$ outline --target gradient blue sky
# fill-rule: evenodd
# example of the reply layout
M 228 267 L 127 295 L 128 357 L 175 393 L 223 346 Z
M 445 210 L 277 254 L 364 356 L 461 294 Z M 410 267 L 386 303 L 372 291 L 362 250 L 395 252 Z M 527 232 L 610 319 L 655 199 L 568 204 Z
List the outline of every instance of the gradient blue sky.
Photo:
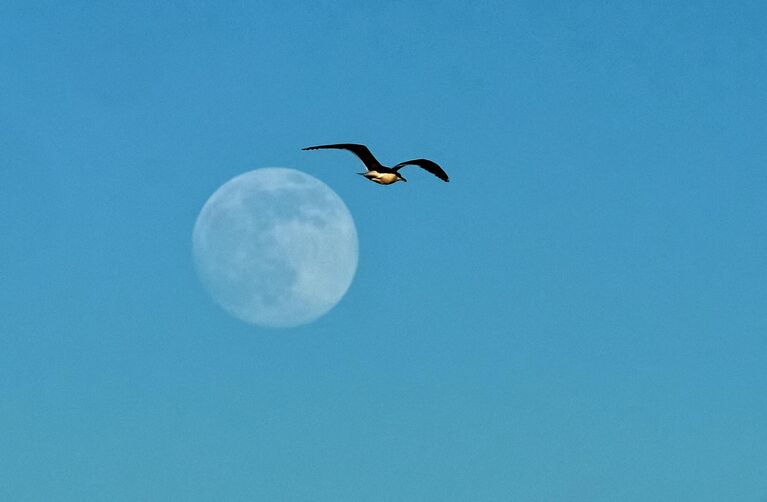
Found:
M 767 67 L 764 2 L 296 2 L 9 2 L 0 3 L 0 494 L 2 500 L 281 500 L 760 501 L 767 498 L 767 127 L 765 123 Z M 299 168 L 325 181 L 345 200 L 357 221 L 361 255 L 356 280 L 339 306 L 313 325 L 282 331 L 254 328 L 232 319 L 212 303 L 195 276 L 190 250 L 193 221 L 206 198 L 224 181 L 247 170 L 268 166 Z M 453 179 L 448 185 L 414 169 L 408 183 L 383 188 L 360 179 L 353 158 L 337 152 L 301 152 L 301 146 L 339 141 L 368 143 L 384 163 L 424 156 L 443 163 Z

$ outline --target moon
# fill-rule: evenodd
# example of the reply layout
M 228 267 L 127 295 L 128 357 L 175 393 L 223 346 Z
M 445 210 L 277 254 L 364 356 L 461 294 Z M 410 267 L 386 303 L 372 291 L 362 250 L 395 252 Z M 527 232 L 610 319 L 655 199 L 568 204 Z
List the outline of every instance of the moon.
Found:
M 261 168 L 236 176 L 219 187 L 205 203 L 196 220 L 193 232 L 193 256 L 198 275 L 216 303 L 234 317 L 251 324 L 269 327 L 294 327 L 312 322 L 331 310 L 346 293 L 354 277 L 358 261 L 358 238 L 352 215 L 340 197 L 323 182 L 301 171 L 285 168 Z

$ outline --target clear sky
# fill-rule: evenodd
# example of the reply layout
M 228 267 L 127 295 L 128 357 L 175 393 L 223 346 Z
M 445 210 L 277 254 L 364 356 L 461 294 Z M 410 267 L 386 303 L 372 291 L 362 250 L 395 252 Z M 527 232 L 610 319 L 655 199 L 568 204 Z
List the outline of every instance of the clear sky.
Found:
M 0 500 L 277 500 L 762 501 L 767 497 L 767 123 L 767 44 L 764 2 L 220 2 L 11 2 L 0 2 Z M 344 199 L 356 221 L 360 242 L 360 267 L 348 294 L 335 309 L 314 324 L 291 330 L 259 329 L 233 319 L 211 301 L 195 275 L 191 254 L 191 227 L 206 198 L 223 182 L 243 172 L 265 166 L 295 167 L 323 180 Z M 304 146 L 331 142 L 366 142 L 385 164 L 421 156 L 437 160 L 452 176 L 449 185 L 411 167 L 405 182 L 384 188 L 361 179 L 350 153 L 299 151 Z

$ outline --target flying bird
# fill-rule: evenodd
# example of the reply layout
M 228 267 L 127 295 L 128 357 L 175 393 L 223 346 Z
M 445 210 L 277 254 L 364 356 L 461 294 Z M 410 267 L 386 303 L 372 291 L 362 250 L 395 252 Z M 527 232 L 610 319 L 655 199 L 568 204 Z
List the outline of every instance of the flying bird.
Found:
M 420 167 L 436 176 L 445 182 L 449 181 L 448 175 L 439 165 L 432 161 L 425 159 L 415 159 L 402 162 L 392 167 L 383 166 L 373 155 L 365 145 L 357 144 L 332 144 L 307 147 L 301 150 L 338 149 L 347 150 L 355 154 L 363 163 L 368 171 L 359 174 L 376 183 L 386 185 L 392 184 L 398 181 L 408 181 L 398 173 L 402 167 L 409 165 L 414 165 Z

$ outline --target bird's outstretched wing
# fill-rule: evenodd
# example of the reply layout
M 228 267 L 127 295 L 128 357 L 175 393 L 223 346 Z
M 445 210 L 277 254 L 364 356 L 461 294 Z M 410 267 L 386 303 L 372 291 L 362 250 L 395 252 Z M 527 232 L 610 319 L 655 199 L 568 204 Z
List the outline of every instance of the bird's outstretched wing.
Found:
M 442 180 L 448 183 L 449 178 L 446 172 L 436 163 L 427 159 L 416 159 L 407 161 L 398 164 L 392 168 L 395 172 L 407 165 L 415 165 L 433 174 Z
M 381 168 L 381 165 L 365 145 L 357 144 L 333 144 L 329 145 L 323 145 L 307 147 L 302 149 L 303 150 L 334 149 L 339 149 L 351 151 L 353 153 L 364 163 L 368 170 L 375 170 Z

